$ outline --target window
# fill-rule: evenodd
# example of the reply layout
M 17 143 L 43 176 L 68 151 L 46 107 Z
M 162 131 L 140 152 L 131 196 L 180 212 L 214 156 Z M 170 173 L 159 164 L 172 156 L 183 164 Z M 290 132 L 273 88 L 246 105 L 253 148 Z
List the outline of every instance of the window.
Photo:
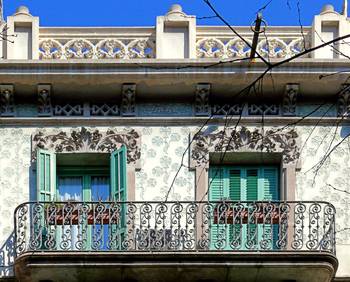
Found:
M 102 200 L 127 201 L 126 176 L 126 147 L 122 146 L 120 149 L 110 154 L 109 159 L 109 164 L 97 162 L 102 154 L 91 154 L 93 162 L 86 158 L 86 154 L 57 154 L 45 150 L 39 149 L 37 153 L 37 199 L 41 201 L 97 201 Z
M 241 206 L 246 212 L 245 218 L 237 218 L 231 221 L 228 217 L 229 212 L 223 212 L 218 208 L 217 214 L 222 215 L 221 220 L 213 220 L 211 228 L 211 240 L 212 248 L 221 248 L 219 241 L 223 242 L 223 238 L 226 244 L 225 248 L 229 249 L 239 241 L 240 249 L 246 249 L 248 244 L 253 244 L 257 245 L 270 233 L 274 239 L 270 243 L 272 249 L 276 238 L 278 227 L 271 224 L 255 224 L 251 222 L 249 218 L 254 212 L 252 209 L 260 206 L 253 202 L 260 201 L 275 201 L 279 200 L 279 178 L 278 167 L 272 166 L 247 167 L 225 166 L 212 166 L 209 171 L 209 179 L 210 183 L 209 194 L 209 200 L 213 202 L 227 200 L 227 201 L 242 202 Z M 232 210 L 232 214 L 237 213 L 237 204 L 233 204 L 227 208 Z M 260 212 L 264 216 L 263 207 L 260 207 Z M 244 211 L 240 215 L 243 217 Z M 250 238 L 254 238 L 253 242 Z
M 67 239 L 67 234 L 69 234 L 69 250 L 76 250 L 81 242 L 85 244 L 83 248 L 87 250 L 96 249 L 103 250 L 113 248 L 122 248 L 119 246 L 108 246 L 108 240 L 109 236 L 124 238 L 126 230 L 125 223 L 125 204 L 121 204 L 121 214 L 123 214 L 120 223 L 107 224 L 103 221 L 90 223 L 89 219 L 90 213 L 93 217 L 98 212 L 94 208 L 98 204 L 85 204 L 89 202 L 100 202 L 117 201 L 122 202 L 127 200 L 126 177 L 126 147 L 122 146 L 120 149 L 108 155 L 104 154 L 85 154 L 73 153 L 57 154 L 44 150 L 38 150 L 37 155 L 37 199 L 42 202 L 49 202 L 53 201 L 73 203 L 74 209 L 71 213 L 69 224 L 64 222 L 64 220 L 59 221 L 60 214 L 64 214 L 64 208 L 59 204 L 56 205 L 57 210 L 54 214 L 56 218 L 55 223 L 50 222 L 47 215 L 50 214 L 49 210 L 45 210 L 46 203 L 43 204 L 44 209 L 41 218 L 41 223 L 34 226 L 34 233 L 39 234 L 41 229 L 42 242 L 47 242 L 49 234 L 54 234 L 56 244 L 54 248 L 61 249 L 67 248 L 64 244 Z M 81 215 L 78 220 L 73 220 L 75 213 L 78 217 L 83 207 L 87 206 L 91 209 L 87 214 Z M 105 203 L 104 207 L 108 210 L 111 204 Z M 40 248 L 45 249 L 45 243 Z M 79 203 L 84 201 L 85 205 Z

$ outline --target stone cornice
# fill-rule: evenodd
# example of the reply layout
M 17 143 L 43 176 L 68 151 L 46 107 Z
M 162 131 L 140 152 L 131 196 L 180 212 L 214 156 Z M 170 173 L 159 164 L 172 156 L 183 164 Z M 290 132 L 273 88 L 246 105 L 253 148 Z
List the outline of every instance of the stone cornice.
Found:
M 57 117 L 49 117 L 51 118 L 42 117 L 38 118 L 32 117 L 26 118 L 0 118 L 0 126 L 25 126 L 29 127 L 48 126 L 132 126 L 194 126 L 201 125 L 207 121 L 208 117 L 124 117 L 71 117 L 67 118 Z M 285 126 L 286 124 L 290 124 L 299 126 L 314 125 L 334 126 L 337 124 L 346 125 L 350 125 L 350 119 L 326 117 L 323 118 L 319 117 L 309 117 L 301 120 L 301 117 L 264 117 L 264 126 Z M 261 126 L 261 117 L 244 117 L 240 119 L 240 125 L 255 126 Z M 225 118 L 221 118 L 213 117 L 208 123 L 208 125 L 224 125 L 226 121 Z M 234 125 L 238 122 L 238 117 L 232 117 L 230 120 L 229 125 Z

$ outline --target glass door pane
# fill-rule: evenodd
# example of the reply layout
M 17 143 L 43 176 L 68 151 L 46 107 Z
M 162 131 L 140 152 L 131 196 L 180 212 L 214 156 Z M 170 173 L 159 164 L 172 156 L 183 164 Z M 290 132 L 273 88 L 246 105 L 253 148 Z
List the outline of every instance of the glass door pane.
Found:
M 82 201 L 83 199 L 83 182 L 82 177 L 59 177 L 58 182 L 58 201 Z
M 63 205 L 60 209 L 59 213 L 62 217 L 61 224 L 62 225 L 57 227 L 57 231 L 56 235 L 57 239 L 57 248 L 64 250 L 78 250 L 81 245 L 82 240 L 82 236 L 86 228 L 85 224 L 80 225 L 76 219 L 78 213 L 79 207 L 77 204 L 73 204 L 74 209 L 70 210 L 67 205 Z M 83 177 L 58 177 L 58 188 L 57 195 L 58 201 L 72 202 L 76 202 L 83 201 Z
M 92 176 L 91 179 L 91 200 L 94 201 L 108 201 L 110 198 L 110 181 L 109 177 L 105 176 Z

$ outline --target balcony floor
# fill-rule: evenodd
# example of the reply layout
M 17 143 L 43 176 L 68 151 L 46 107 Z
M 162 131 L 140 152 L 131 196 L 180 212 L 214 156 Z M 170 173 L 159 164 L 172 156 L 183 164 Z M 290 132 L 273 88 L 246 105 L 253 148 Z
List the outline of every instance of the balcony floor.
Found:
M 202 281 L 210 282 L 229 281 L 246 282 L 250 281 L 273 282 L 287 281 L 310 282 L 325 282 L 332 281 L 338 266 L 338 261 L 332 254 L 319 252 L 234 252 L 229 252 L 65 252 L 42 252 L 26 253 L 16 258 L 15 267 L 16 278 L 21 282 L 37 281 L 70 282 L 80 281 L 95 282 L 104 281 L 155 282 L 172 281 L 191 282 Z

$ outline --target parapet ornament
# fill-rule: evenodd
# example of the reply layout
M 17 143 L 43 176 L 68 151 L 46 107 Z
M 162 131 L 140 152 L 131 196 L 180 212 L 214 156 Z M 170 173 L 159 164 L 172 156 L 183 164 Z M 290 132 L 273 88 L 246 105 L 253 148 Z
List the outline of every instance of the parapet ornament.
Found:
M 139 165 L 141 154 L 141 137 L 139 133 L 133 129 L 127 132 L 121 133 L 110 129 L 105 132 L 99 131 L 98 129 L 90 130 L 83 127 L 79 130 L 75 130 L 68 132 L 62 131 L 56 134 L 48 135 L 42 132 L 39 132 L 32 137 L 32 161 L 36 160 L 36 152 L 37 148 L 45 149 L 54 151 L 58 153 L 79 152 L 91 152 L 110 153 L 124 145 L 127 147 L 127 160 L 128 164 L 132 164 L 139 167 Z
M 277 153 L 281 153 L 283 162 L 285 164 L 295 164 L 299 158 L 300 154 L 297 141 L 298 135 L 295 130 L 284 131 L 282 132 L 274 129 L 266 130 L 263 132 L 259 129 L 249 129 L 245 127 L 234 129 L 226 129 L 226 132 L 220 131 L 207 134 L 203 132 L 195 136 L 191 146 L 190 158 L 191 160 L 191 167 L 207 167 L 209 164 L 209 153 L 252 152 Z
M 211 37 L 205 37 L 197 40 L 196 44 L 197 58 L 244 58 L 249 57 L 251 51 L 249 46 L 239 38 L 226 39 Z M 302 37 L 293 37 L 288 39 L 284 38 L 270 37 L 267 39 L 263 39 L 258 43 L 257 50 L 264 57 L 284 59 L 289 58 L 304 51 L 307 44 Z M 251 44 L 251 40 L 247 39 L 247 42 Z

